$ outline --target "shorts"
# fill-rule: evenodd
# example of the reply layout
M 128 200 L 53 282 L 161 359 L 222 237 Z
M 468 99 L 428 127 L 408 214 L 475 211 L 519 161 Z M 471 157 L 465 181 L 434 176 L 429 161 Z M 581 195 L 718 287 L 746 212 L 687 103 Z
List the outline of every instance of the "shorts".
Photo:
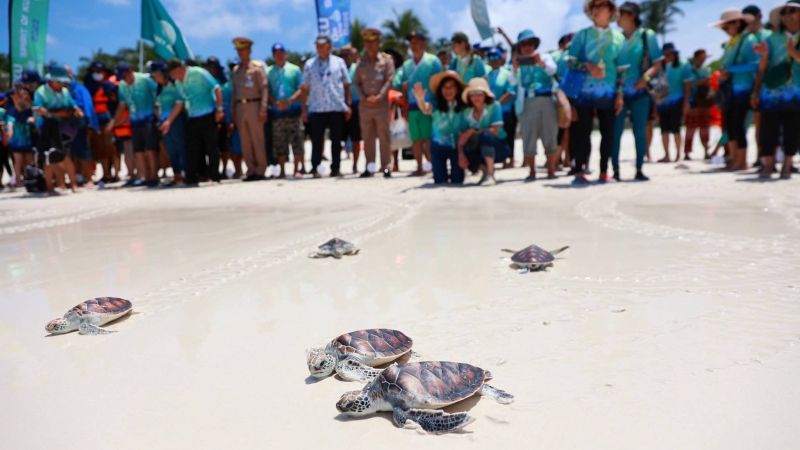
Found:
M 658 109 L 660 129 L 662 133 L 679 134 L 682 123 L 682 117 L 683 115 L 682 102 L 677 102 Z
M 283 117 L 272 119 L 272 142 L 274 151 L 277 157 L 288 157 L 290 144 L 291 145 L 293 154 L 297 157 L 304 155 L 304 141 L 305 135 L 303 129 L 302 122 L 299 117 Z
M 522 113 L 519 118 L 520 126 L 520 132 L 523 143 L 523 154 L 526 156 L 535 156 L 537 152 L 537 144 L 540 139 L 542 142 L 547 156 L 556 153 L 558 146 L 558 115 L 555 101 L 549 96 L 542 96 L 526 99 Z
M 78 131 L 70 145 L 71 155 L 81 161 L 91 161 L 92 157 L 87 136 L 87 128 L 82 126 Z
M 151 121 L 132 124 L 132 135 L 133 151 L 137 153 L 146 151 L 147 150 L 158 150 L 158 136 L 155 123 Z
M 348 139 L 353 142 L 358 142 L 362 140 L 362 136 L 360 124 L 360 119 L 359 108 L 358 104 L 353 104 L 351 108 L 352 112 L 350 120 L 346 122 L 345 127 L 343 139 L 346 141 Z
M 411 110 L 408 115 L 409 129 L 412 142 L 423 141 L 427 141 L 431 139 L 432 133 L 432 117 L 423 113 L 418 110 Z
M 10 153 L 33 153 L 33 146 L 13 147 L 9 146 L 9 149 Z
M 709 108 L 691 108 L 685 119 L 685 123 L 687 128 L 709 128 L 711 125 L 711 113 Z

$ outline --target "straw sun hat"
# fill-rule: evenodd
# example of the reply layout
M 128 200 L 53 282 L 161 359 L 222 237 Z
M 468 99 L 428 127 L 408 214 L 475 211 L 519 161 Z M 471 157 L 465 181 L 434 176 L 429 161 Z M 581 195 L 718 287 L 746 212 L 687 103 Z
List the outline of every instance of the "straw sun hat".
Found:
M 800 0 L 790 0 L 785 3 L 772 9 L 769 16 L 769 20 L 772 25 L 774 30 L 779 30 L 781 27 L 781 11 L 785 8 L 795 8 L 800 9 Z
M 613 6 L 614 10 L 612 14 L 611 22 L 616 21 L 619 17 L 619 9 L 616 4 L 616 0 L 585 0 L 583 10 L 587 17 L 591 20 L 592 18 L 592 5 L 596 2 L 608 2 Z
M 749 14 L 743 14 L 740 8 L 729 8 L 723 11 L 718 22 L 713 23 L 709 25 L 710 27 L 721 28 L 726 24 L 733 21 L 743 20 L 748 24 L 754 20 L 755 20 L 755 17 Z
M 440 85 L 445 79 L 450 78 L 454 79 L 462 88 L 465 85 L 458 73 L 452 70 L 447 70 L 439 73 L 431 77 L 430 82 L 430 88 L 433 93 L 437 92 Z
M 464 90 L 462 94 L 462 99 L 464 103 L 468 103 L 469 95 L 473 92 L 480 92 L 484 93 L 487 98 L 495 98 L 494 94 L 490 90 L 487 80 L 483 78 L 479 77 L 471 79 L 467 86 Z

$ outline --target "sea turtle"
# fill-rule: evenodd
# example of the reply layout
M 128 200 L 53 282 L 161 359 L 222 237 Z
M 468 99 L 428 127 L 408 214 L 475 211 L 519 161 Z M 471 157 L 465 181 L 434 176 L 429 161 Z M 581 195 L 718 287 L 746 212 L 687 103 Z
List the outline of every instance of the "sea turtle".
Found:
M 511 394 L 486 384 L 492 377 L 489 371 L 465 363 L 447 362 L 418 362 L 401 365 L 393 365 L 387 368 L 376 378 L 360 391 L 346 392 L 335 405 L 339 411 L 350 416 L 361 416 L 381 411 L 392 411 L 395 424 L 403 428 L 408 421 L 417 422 L 426 432 L 443 433 L 458 430 L 466 426 L 474 420 L 466 412 L 446 413 L 440 409 L 466 399 L 477 393 L 488 396 L 502 404 L 512 403 L 514 398 Z
M 556 255 L 565 251 L 570 247 L 566 246 L 552 251 L 547 251 L 535 245 L 532 245 L 521 250 L 517 251 L 506 249 L 502 249 L 503 252 L 512 253 L 511 260 L 512 262 L 511 267 L 525 273 L 532 271 L 540 271 L 552 266 Z
M 338 238 L 334 238 L 319 246 L 317 251 L 309 255 L 310 258 L 321 258 L 332 257 L 339 259 L 345 255 L 354 255 L 358 254 L 360 250 L 351 243 Z
M 115 332 L 101 328 L 101 326 L 129 314 L 132 310 L 132 303 L 126 299 L 107 297 L 103 297 L 85 301 L 77 305 L 64 314 L 63 318 L 58 318 L 50 321 L 46 326 L 46 331 L 54 335 L 67 333 L 78 330 L 80 334 L 106 334 Z
M 308 368 L 312 376 L 316 378 L 324 378 L 335 372 L 344 380 L 365 382 L 374 379 L 382 371 L 373 367 L 389 363 L 410 352 L 414 341 L 402 332 L 390 329 L 367 329 L 344 334 L 334 339 L 324 348 L 314 348 L 306 352 Z

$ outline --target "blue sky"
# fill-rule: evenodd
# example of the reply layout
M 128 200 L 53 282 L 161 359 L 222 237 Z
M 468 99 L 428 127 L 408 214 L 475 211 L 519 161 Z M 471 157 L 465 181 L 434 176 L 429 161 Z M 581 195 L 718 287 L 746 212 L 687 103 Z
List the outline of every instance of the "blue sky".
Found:
M 256 56 L 267 57 L 271 43 L 279 40 L 294 50 L 311 50 L 316 23 L 314 0 L 161 0 L 164 5 L 178 24 L 192 49 L 203 56 L 215 55 L 226 61 L 234 55 L 230 40 L 235 35 L 247 35 L 256 41 Z M 139 33 L 140 21 L 139 16 L 140 0 L 51 0 L 47 58 L 77 66 L 79 57 L 99 48 L 112 52 L 121 47 L 135 45 Z M 542 38 L 544 48 L 553 48 L 560 34 L 587 26 L 588 22 L 582 11 L 583 0 L 487 0 L 493 25 L 503 26 L 513 37 L 523 28 L 532 27 Z M 450 36 L 456 29 L 465 31 L 474 39 L 478 35 L 470 17 L 468 0 L 351 0 L 352 15 L 372 25 L 379 25 L 384 20 L 393 16 L 392 9 L 399 11 L 410 8 L 423 18 L 433 37 Z M 716 20 L 723 9 L 729 6 L 745 6 L 726 0 L 697 0 L 683 6 L 687 14 L 677 22 L 677 30 L 667 37 L 687 55 L 697 48 L 704 47 L 712 54 L 717 54 L 724 37 L 720 31 L 708 28 L 708 24 Z M 7 51 L 8 45 L 7 32 L 0 34 L 0 47 Z M 0 23 L 8 24 L 7 9 L 4 5 L 0 10 Z M 759 3 L 765 11 L 774 4 Z

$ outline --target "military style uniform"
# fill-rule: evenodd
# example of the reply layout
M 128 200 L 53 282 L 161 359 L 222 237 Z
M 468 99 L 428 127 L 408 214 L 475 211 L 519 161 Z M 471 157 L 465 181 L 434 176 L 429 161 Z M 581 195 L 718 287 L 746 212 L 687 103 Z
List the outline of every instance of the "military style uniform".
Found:
M 389 54 L 379 52 L 375 59 L 371 59 L 365 54 L 358 63 L 354 75 L 353 84 L 357 93 L 361 100 L 359 106 L 360 124 L 367 162 L 375 163 L 376 151 L 376 138 L 380 141 L 381 163 L 381 170 L 390 169 L 392 164 L 391 157 L 389 124 L 390 108 L 388 96 L 388 91 L 393 81 L 395 72 L 393 60 Z M 381 34 L 378 30 L 367 28 L 363 33 L 365 40 L 378 40 Z M 377 95 L 381 99 L 376 103 L 367 102 L 366 98 Z
M 268 86 L 265 63 L 252 59 L 247 65 L 239 64 L 232 71 L 232 82 L 231 109 L 234 116 L 235 122 L 241 141 L 242 155 L 247 167 L 247 177 L 259 176 L 264 176 L 267 165 L 265 146 L 264 126 L 260 120 L 260 114 L 267 114 L 268 102 Z M 251 46 L 253 42 L 245 38 L 237 38 L 233 40 L 238 49 L 241 45 Z

